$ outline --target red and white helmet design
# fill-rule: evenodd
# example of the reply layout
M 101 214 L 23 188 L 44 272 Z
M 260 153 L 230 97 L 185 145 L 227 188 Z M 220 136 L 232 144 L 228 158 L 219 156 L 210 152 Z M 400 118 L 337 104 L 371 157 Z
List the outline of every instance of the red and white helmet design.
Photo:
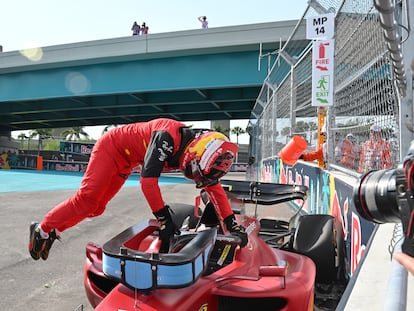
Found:
M 186 177 L 195 181 L 198 188 L 201 188 L 215 183 L 230 170 L 238 150 L 238 146 L 230 141 L 224 134 L 217 132 L 206 132 L 195 138 L 186 148 L 182 156 L 180 163 L 180 168 Z

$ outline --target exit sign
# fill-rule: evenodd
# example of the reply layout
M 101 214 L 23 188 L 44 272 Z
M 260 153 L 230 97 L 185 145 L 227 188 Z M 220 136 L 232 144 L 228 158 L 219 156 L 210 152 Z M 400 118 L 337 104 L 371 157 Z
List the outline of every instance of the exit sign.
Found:
M 329 14 L 320 15 L 312 17 L 307 17 L 306 30 L 306 38 L 312 40 L 323 40 L 332 39 L 334 35 L 334 27 L 335 17 L 334 13 L 327 13 Z

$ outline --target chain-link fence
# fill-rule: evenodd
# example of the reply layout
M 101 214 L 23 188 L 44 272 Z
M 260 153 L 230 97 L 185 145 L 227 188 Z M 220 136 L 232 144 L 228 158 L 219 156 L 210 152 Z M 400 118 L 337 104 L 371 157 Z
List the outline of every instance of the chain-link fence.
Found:
M 361 173 L 369 169 L 381 169 L 395 166 L 400 162 L 399 127 L 399 103 L 400 93 L 393 68 L 393 58 L 384 35 L 384 29 L 380 24 L 381 16 L 372 0 L 318 1 L 312 0 L 298 24 L 305 23 L 307 18 L 329 13 L 335 13 L 335 34 L 334 105 L 327 108 L 326 162 L 328 166 L 334 164 L 338 167 Z M 248 130 L 252 138 L 249 154 L 259 163 L 264 159 L 277 156 L 281 148 L 295 135 L 303 136 L 307 140 L 310 150 L 318 148 L 318 107 L 312 104 L 312 41 L 303 39 L 304 35 L 297 27 L 283 47 L 277 51 L 277 57 L 264 83 L 249 121 Z M 345 154 L 349 154 L 351 147 L 353 156 L 344 160 Z

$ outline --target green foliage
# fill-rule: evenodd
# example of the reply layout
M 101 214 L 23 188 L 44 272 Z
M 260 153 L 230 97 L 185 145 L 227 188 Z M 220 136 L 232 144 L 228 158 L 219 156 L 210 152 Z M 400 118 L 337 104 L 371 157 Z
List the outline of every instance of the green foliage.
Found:
M 59 151 L 60 149 L 60 141 L 58 140 L 51 140 L 47 142 L 44 147 L 43 150 L 55 151 Z
M 43 129 L 35 129 L 30 131 L 30 138 L 33 138 L 38 137 L 39 140 L 51 138 L 53 133 L 54 129 L 49 128 L 45 128 Z
M 237 126 L 235 127 L 231 130 L 231 133 L 236 135 L 238 136 L 247 132 L 242 128 L 238 126 Z
M 236 135 L 236 142 L 238 145 L 238 141 L 239 135 L 243 135 L 242 134 L 246 133 L 246 131 L 240 127 L 238 126 L 234 127 L 231 131 L 231 133 Z
M 219 132 L 223 134 L 228 135 L 228 133 L 230 129 L 228 128 L 223 128 L 220 126 L 214 126 L 213 129 L 214 131 Z
M 89 135 L 84 131 L 83 127 L 73 127 L 71 128 L 66 130 L 62 132 L 63 137 L 67 140 L 70 141 L 72 140 L 76 141 L 81 139 L 81 136 L 85 137 L 87 140 L 89 137 Z
M 52 134 L 54 130 L 55 129 L 49 128 L 44 128 L 40 129 L 35 129 L 30 132 L 30 138 L 38 137 L 38 148 L 37 148 L 39 152 L 43 149 L 43 142 L 44 140 L 52 138 Z
M 18 136 L 19 141 L 20 139 L 20 149 L 23 150 L 24 148 L 24 141 L 30 137 L 27 137 L 25 133 L 21 133 Z

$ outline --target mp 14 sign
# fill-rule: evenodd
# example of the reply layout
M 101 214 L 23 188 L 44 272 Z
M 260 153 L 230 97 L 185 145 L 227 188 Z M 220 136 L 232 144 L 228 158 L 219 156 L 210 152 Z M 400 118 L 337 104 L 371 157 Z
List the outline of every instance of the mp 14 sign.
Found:
M 312 40 L 325 40 L 333 38 L 334 34 L 334 28 L 335 16 L 332 12 L 327 14 L 321 15 L 307 18 L 306 31 L 306 38 Z
M 334 49 L 335 43 L 333 38 L 334 34 L 334 25 L 335 17 L 333 13 L 328 14 L 313 17 L 307 18 L 306 38 L 313 40 L 312 73 L 312 106 L 333 106 L 334 68 Z

